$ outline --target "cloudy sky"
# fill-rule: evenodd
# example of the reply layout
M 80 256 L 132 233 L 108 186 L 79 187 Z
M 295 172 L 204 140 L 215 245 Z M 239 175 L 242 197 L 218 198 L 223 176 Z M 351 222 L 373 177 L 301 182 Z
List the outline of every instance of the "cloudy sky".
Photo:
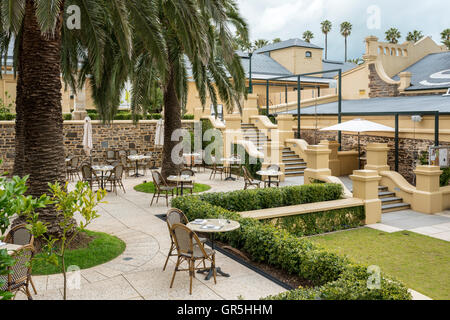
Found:
M 278 37 L 284 40 L 296 37 L 300 38 L 305 30 L 311 30 L 315 36 L 312 42 L 324 48 L 324 36 L 320 30 L 320 22 L 328 18 L 333 24 L 333 29 L 329 36 L 329 49 L 328 58 L 335 60 L 344 60 L 344 39 L 339 32 L 339 26 L 342 21 L 350 21 L 353 25 L 353 32 L 349 40 L 349 58 L 363 57 L 364 51 L 364 38 L 369 35 L 374 35 L 384 39 L 384 32 L 391 27 L 397 27 L 402 33 L 401 43 L 405 40 L 407 33 L 415 29 L 422 31 L 424 35 L 432 36 L 435 41 L 440 42 L 440 31 L 450 27 L 450 18 L 448 14 L 450 6 L 448 0 L 374 0 L 370 1 L 364 0 L 237 0 L 242 14 L 249 24 L 251 40 L 262 38 L 270 40 Z

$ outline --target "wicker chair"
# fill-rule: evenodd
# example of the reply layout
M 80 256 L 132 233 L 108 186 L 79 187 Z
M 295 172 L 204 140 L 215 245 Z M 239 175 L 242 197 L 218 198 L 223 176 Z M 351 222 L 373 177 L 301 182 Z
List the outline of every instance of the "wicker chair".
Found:
M 93 188 L 96 183 L 99 188 L 101 184 L 101 183 L 100 179 L 90 165 L 86 163 L 83 163 L 81 167 L 83 182 L 88 182 L 90 186 L 91 190 Z
M 66 168 L 69 181 L 71 181 L 75 178 L 75 174 L 80 180 L 79 170 L 81 169 L 79 168 L 80 158 L 77 156 L 75 156 L 71 159 L 70 164 L 67 168 Z
M 117 186 L 118 186 L 126 193 L 123 183 L 123 176 L 124 170 L 123 165 L 119 164 L 117 165 L 116 165 L 111 173 L 107 179 L 107 182 L 110 182 L 111 186 L 111 188 L 116 194 L 117 196 Z
M 275 184 L 278 188 L 280 185 L 280 178 L 278 177 L 276 178 L 272 178 L 269 182 L 269 180 L 270 179 L 264 180 L 264 188 L 270 187 Z M 272 165 L 267 168 L 268 171 L 275 171 L 279 172 L 281 170 L 279 166 L 277 165 Z
M 209 179 L 215 179 L 216 174 L 220 174 L 222 180 L 223 180 L 223 176 L 225 173 L 225 169 L 223 165 L 224 164 L 218 164 L 215 157 L 212 157 L 213 164 L 211 170 L 211 174 Z
M 180 170 L 180 175 L 186 175 L 191 177 L 195 177 L 195 172 L 192 170 L 187 168 L 183 168 L 185 169 Z M 189 183 L 183 183 L 183 189 L 185 189 L 189 190 L 192 195 L 193 193 L 194 188 L 194 184 L 192 181 Z M 181 188 L 181 183 L 178 183 L 177 186 L 177 197 L 179 194 L 179 192 Z
M 231 158 L 238 160 L 240 161 L 233 163 L 231 163 L 229 170 L 237 169 L 239 172 L 239 174 L 237 176 L 237 180 L 239 180 L 239 177 L 243 175 L 243 165 L 241 156 L 237 154 L 233 154 Z
M 30 292 L 29 287 L 30 283 L 32 283 L 31 278 L 32 269 L 31 268 L 31 263 L 34 253 L 34 247 L 31 245 L 25 245 L 18 250 L 13 253 L 12 257 L 15 261 L 14 266 L 6 268 L 10 273 L 6 275 L 0 275 L 0 279 L 4 280 L 5 284 L 0 290 L 10 292 L 15 294 L 20 291 L 21 291 L 27 296 L 28 300 L 33 300 L 32 296 Z
M 158 171 L 152 171 L 152 177 L 155 188 L 155 192 L 152 199 L 150 206 L 152 206 L 155 198 L 157 199 L 156 203 L 160 202 L 159 201 L 160 196 L 165 194 L 166 201 L 166 205 L 169 206 L 169 202 L 168 201 L 170 193 L 173 198 L 174 195 L 175 187 L 169 186 L 162 176 Z
M 124 171 L 129 178 L 130 175 L 130 170 L 134 169 L 134 168 L 130 162 L 128 160 L 126 154 L 125 156 L 121 155 L 123 156 L 120 156 L 120 163 L 122 166 Z
M 215 284 L 217 284 L 215 262 L 215 253 L 213 250 L 205 248 L 196 233 L 191 230 L 183 224 L 174 224 L 171 229 L 171 233 L 175 243 L 178 254 L 177 261 L 170 286 L 172 289 L 175 278 L 177 272 L 184 271 L 189 271 L 190 281 L 190 293 L 192 296 L 192 281 L 196 271 L 204 271 L 209 269 L 205 267 L 206 261 L 210 261 Z M 188 269 L 180 269 L 180 265 L 186 261 L 189 267 Z
M 111 165 L 115 162 L 117 161 L 116 152 L 113 150 L 107 150 L 106 153 L 106 162 L 110 165 Z
M 262 187 L 261 186 L 261 181 L 258 181 L 252 178 L 251 174 L 246 166 L 243 166 L 244 179 L 245 183 L 244 190 L 246 190 L 250 187 L 254 186 L 258 188 Z

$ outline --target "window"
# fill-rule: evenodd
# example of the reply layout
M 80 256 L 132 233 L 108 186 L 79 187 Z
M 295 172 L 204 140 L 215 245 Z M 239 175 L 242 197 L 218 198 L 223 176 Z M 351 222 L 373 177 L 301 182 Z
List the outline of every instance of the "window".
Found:
M 310 51 L 306 51 L 305 55 L 307 59 L 308 58 L 311 58 L 312 56 L 312 52 Z

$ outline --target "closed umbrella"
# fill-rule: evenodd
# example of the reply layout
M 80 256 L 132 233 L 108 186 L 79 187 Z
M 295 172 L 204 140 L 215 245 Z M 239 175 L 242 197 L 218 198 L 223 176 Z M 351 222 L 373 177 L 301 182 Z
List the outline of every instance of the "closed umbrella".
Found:
M 83 146 L 83 151 L 84 149 L 86 155 L 90 157 L 92 163 L 91 152 L 93 148 L 92 128 L 92 126 L 90 117 L 86 117 L 84 121 L 85 121 L 84 127 Z
M 360 138 L 360 132 L 394 132 L 396 129 L 381 124 L 361 119 L 355 119 L 350 121 L 342 123 L 329 127 L 321 129 L 321 131 L 335 131 L 354 132 L 358 132 L 358 149 L 359 161 L 361 157 Z M 359 168 L 360 166 L 360 160 L 359 162 Z
M 159 120 L 156 127 L 155 142 L 155 146 L 159 147 L 163 147 L 164 143 L 164 123 L 162 119 L 159 119 Z

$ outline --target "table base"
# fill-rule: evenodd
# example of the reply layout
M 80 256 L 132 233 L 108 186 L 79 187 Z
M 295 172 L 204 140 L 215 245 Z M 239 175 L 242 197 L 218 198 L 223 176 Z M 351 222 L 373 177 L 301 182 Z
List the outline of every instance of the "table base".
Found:
M 197 271 L 198 274 L 204 274 L 207 272 L 208 272 L 207 276 L 205 278 L 206 281 L 209 281 L 213 276 L 213 270 L 212 268 L 208 268 L 208 269 Z M 216 269 L 216 274 L 224 277 L 229 278 L 230 276 L 230 275 L 222 271 L 220 267 L 219 267 L 217 268 Z

